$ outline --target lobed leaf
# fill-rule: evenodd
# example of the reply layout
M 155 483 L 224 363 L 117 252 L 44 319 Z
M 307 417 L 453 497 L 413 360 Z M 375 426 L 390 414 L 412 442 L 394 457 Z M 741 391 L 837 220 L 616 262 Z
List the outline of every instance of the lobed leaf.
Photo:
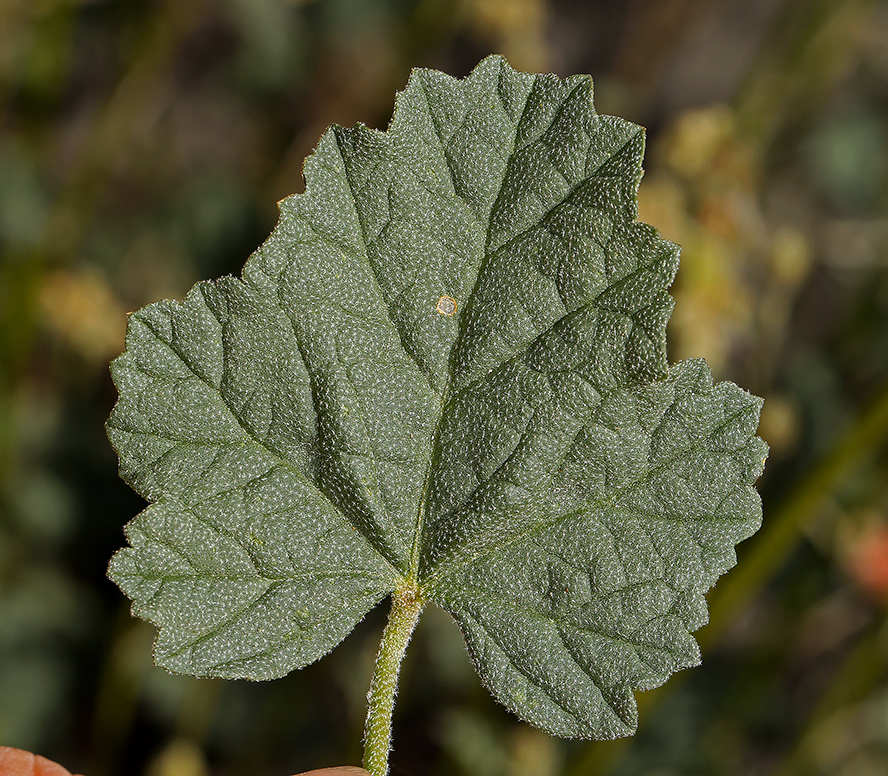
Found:
M 462 81 L 428 69 L 414 71 L 387 130 L 331 127 L 305 165 L 306 192 L 283 201 L 279 224 L 237 278 L 199 283 L 181 303 L 157 302 L 131 316 L 125 352 L 111 366 L 121 396 L 107 424 L 125 479 L 152 504 L 126 528 L 130 546 L 115 555 L 108 573 L 134 601 L 134 613 L 159 625 L 155 659 L 169 670 L 199 675 L 268 679 L 308 664 L 332 649 L 378 601 L 405 583 L 455 616 L 482 679 L 498 699 L 526 720 L 559 735 L 597 738 L 628 734 L 635 728 L 634 690 L 650 688 L 700 659 L 691 632 L 707 620 L 703 594 L 734 561 L 733 546 L 758 528 L 762 510 L 753 486 L 767 451 L 755 434 L 760 402 L 729 383 L 714 385 L 701 361 L 667 367 L 665 335 L 679 250 L 635 219 L 645 135 L 640 127 L 593 111 L 590 78 L 518 74 L 500 57 L 489 57 Z

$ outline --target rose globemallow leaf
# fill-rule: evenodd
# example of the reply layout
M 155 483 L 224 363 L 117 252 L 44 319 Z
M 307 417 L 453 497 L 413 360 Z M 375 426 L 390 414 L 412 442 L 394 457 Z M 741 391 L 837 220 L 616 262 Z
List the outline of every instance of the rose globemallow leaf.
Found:
M 691 632 L 707 620 L 704 594 L 734 561 L 733 546 L 758 528 L 762 508 L 752 485 L 761 471 L 767 448 L 755 435 L 761 403 L 728 382 L 714 385 L 702 361 L 667 367 L 665 337 L 679 250 L 635 219 L 645 135 L 639 126 L 594 112 L 590 78 L 517 73 L 500 57 L 489 57 L 462 81 L 431 70 L 414 70 L 387 131 L 331 127 L 305 165 L 306 193 L 283 200 L 279 224 L 245 266 L 242 276 L 197 284 L 181 303 L 161 301 L 130 316 L 126 351 L 111 366 L 121 396 L 107 424 L 126 481 L 152 504 L 126 527 L 130 546 L 113 557 L 109 574 L 133 600 L 134 613 L 159 625 L 155 660 L 173 672 L 268 680 L 323 657 L 383 597 L 398 590 L 441 605 L 457 620 L 482 680 L 500 701 L 523 718 L 556 735 L 599 738 L 629 734 L 637 722 L 633 691 L 653 687 L 700 658 Z

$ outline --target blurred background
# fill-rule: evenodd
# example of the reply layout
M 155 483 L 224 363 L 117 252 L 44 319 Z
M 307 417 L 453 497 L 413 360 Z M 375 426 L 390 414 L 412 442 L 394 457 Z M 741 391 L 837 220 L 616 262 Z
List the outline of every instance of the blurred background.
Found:
M 475 677 L 457 629 L 441 611 L 427 610 L 406 659 L 395 723 L 394 776 L 620 776 L 888 774 L 888 2 L 882 0 L 273 0 L 0 0 L 0 744 L 32 749 L 89 776 L 283 776 L 306 768 L 359 761 L 365 694 L 387 607 L 374 611 L 336 651 L 319 663 L 275 682 L 257 684 L 172 677 L 150 663 L 153 628 L 129 617 L 127 601 L 103 575 L 110 555 L 123 543 L 122 527 L 144 504 L 116 477 L 116 463 L 102 426 L 116 398 L 106 363 L 122 349 L 126 312 L 163 297 L 181 298 L 196 280 L 235 272 L 275 226 L 277 200 L 302 188 L 301 163 L 329 123 L 385 125 L 411 66 L 430 66 L 463 77 L 486 53 L 503 52 L 517 69 L 593 74 L 597 109 L 648 126 L 647 172 L 640 193 L 641 218 L 684 247 L 670 336 L 670 358 L 706 357 L 719 379 L 730 379 L 766 398 L 761 431 L 773 450 L 762 481 L 765 527 L 739 548 L 740 564 L 710 593 L 711 623 L 698 632 L 705 664 L 640 697 L 641 726 L 634 740 L 592 743 L 555 740 L 517 721 L 494 702 Z

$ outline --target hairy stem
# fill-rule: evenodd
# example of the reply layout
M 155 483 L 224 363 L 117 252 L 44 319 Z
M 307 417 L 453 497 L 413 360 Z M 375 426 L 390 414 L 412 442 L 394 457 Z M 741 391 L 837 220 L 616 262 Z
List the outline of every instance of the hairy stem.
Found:
M 392 605 L 377 657 L 368 698 L 368 712 L 365 730 L 363 767 L 373 776 L 386 776 L 388 772 L 388 758 L 390 749 L 392 716 L 400 668 L 406 649 L 421 612 L 424 603 L 413 586 L 396 589 L 392 597 Z

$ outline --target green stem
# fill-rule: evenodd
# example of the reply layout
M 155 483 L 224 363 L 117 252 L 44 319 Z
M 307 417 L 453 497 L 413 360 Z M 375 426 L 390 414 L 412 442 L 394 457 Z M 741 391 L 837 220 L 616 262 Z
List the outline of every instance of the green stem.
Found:
M 377 657 L 368 698 L 368 714 L 365 727 L 364 756 L 363 767 L 373 776 L 387 776 L 391 736 L 391 722 L 400 668 L 406 649 L 423 607 L 423 602 L 414 586 L 397 589 L 392 597 L 392 605 Z

